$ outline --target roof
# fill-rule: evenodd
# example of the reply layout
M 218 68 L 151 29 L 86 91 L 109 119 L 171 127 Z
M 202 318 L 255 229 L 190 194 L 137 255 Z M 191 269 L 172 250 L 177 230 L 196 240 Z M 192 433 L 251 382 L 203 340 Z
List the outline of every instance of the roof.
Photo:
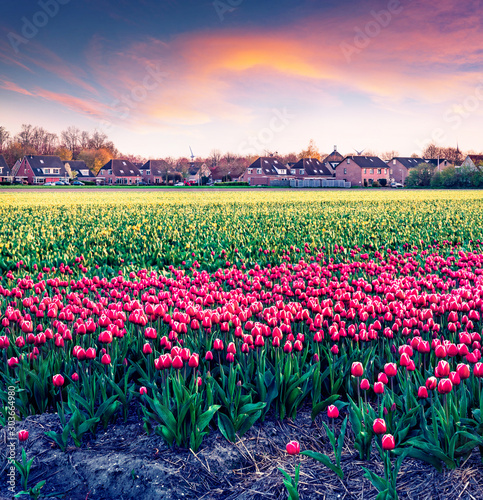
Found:
M 67 163 L 68 164 L 71 170 L 77 172 L 77 176 L 78 178 L 83 177 L 83 178 L 90 177 L 94 178 L 95 174 L 87 167 L 86 163 L 82 160 L 72 160 L 70 161 L 63 161 L 64 167 Z M 86 171 L 87 175 L 83 175 L 84 171 Z
M 304 169 L 307 176 L 312 176 L 321 176 L 319 175 L 328 176 L 332 176 L 333 172 L 329 168 L 316 158 L 305 158 L 300 160 L 289 168 L 296 169 Z
M 104 170 L 112 170 L 112 174 L 116 177 L 136 177 L 141 176 L 141 172 L 133 163 L 128 160 L 118 159 L 112 159 L 101 168 L 98 175 L 106 175 L 100 173 Z
M 257 169 L 261 168 L 264 175 L 278 175 L 277 169 L 286 168 L 284 164 L 278 159 L 274 157 L 260 157 L 247 168 Z
M 344 161 L 350 159 L 355 163 L 361 168 L 387 168 L 388 166 L 383 160 L 378 157 L 372 156 L 348 156 L 342 160 Z
M 344 160 L 344 158 L 335 148 L 334 151 L 332 153 L 322 160 L 322 163 L 327 163 L 325 162 L 334 163 L 339 163 Z
M 201 168 L 205 165 L 205 162 L 201 161 L 190 162 L 188 171 L 189 173 L 189 175 L 193 176 L 197 174 Z
M 139 170 L 144 171 L 150 170 L 152 176 L 158 176 L 162 177 L 168 175 L 178 174 L 181 175 L 181 173 L 177 171 L 164 160 L 148 160 Z
M 34 176 L 39 177 L 51 176 L 52 173 L 48 174 L 44 173 L 42 169 L 47 168 L 52 168 L 59 169 L 59 173 L 54 175 L 59 175 L 65 178 L 66 172 L 63 163 L 59 156 L 47 155 L 30 155 L 23 157 L 29 164 L 32 169 Z
M 442 164 L 447 160 L 442 158 L 437 158 L 435 159 L 426 159 L 421 162 L 423 162 L 430 163 L 435 166 L 437 166 Z
M 0 155 L 0 175 L 10 175 L 10 169 L 3 155 Z
M 468 155 L 468 156 L 474 164 L 475 166 L 482 162 L 483 162 L 483 155 Z
M 397 160 L 399 162 L 405 167 L 408 169 L 417 167 L 419 164 L 424 163 L 427 161 L 421 158 L 403 157 L 393 157 L 388 163 L 388 165 L 392 163 L 393 160 Z

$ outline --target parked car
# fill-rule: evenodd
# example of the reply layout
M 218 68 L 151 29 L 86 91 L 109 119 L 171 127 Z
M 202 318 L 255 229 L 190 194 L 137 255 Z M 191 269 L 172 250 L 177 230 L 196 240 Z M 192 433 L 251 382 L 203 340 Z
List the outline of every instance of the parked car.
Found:
M 175 187 L 181 187 L 185 185 L 183 182 L 179 182 L 175 184 Z
M 42 185 L 47 186 L 53 186 L 56 184 L 52 182 L 47 182 Z
M 65 185 L 63 181 L 57 181 L 53 184 L 56 186 L 63 186 Z
M 82 182 L 78 180 L 74 180 L 72 184 L 72 185 L 77 186 L 83 186 L 86 185 Z
M 28 181 L 27 180 L 17 179 L 15 180 L 14 180 L 13 184 L 18 185 L 28 185 Z
M 400 183 L 392 182 L 390 186 L 393 188 L 401 188 L 404 186 Z
M 141 186 L 147 186 L 150 184 L 144 181 L 141 181 L 136 185 Z

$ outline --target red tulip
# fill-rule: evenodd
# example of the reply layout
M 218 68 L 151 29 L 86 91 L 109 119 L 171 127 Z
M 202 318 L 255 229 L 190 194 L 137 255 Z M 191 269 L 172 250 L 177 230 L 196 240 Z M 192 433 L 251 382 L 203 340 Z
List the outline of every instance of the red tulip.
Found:
M 10 368 L 15 368 L 19 363 L 19 359 L 16 357 L 12 357 L 8 359 L 7 363 Z
M 73 381 L 78 381 L 79 379 L 79 375 L 75 372 L 74 372 L 71 377 Z
M 461 380 L 459 375 L 458 372 L 454 371 L 450 372 L 449 378 L 453 384 L 455 386 L 460 384 Z
M 438 386 L 438 392 L 441 394 L 447 394 L 451 392 L 453 388 L 453 384 L 449 378 L 444 378 L 439 381 Z
M 360 377 L 363 375 L 364 371 L 362 363 L 358 362 L 353 362 L 351 368 L 351 375 L 355 377 Z
M 339 416 L 339 411 L 337 407 L 333 405 L 330 405 L 327 410 L 328 417 L 331 418 L 338 418 Z
M 383 450 L 393 450 L 395 447 L 395 441 L 394 437 L 390 434 L 385 434 L 382 438 L 382 446 Z
M 64 378 L 62 375 L 58 374 L 57 374 L 53 376 L 53 385 L 57 387 L 62 387 L 64 384 Z
M 378 434 L 382 434 L 386 433 L 387 429 L 387 427 L 384 419 L 380 418 L 378 418 L 374 420 L 373 425 L 373 429 L 374 433 Z
M 143 387 L 140 387 L 139 391 L 140 395 L 144 395 L 147 394 L 147 388 L 145 386 L 141 386 Z
M 296 441 L 290 441 L 286 446 L 286 450 L 288 454 L 293 455 L 298 455 L 300 452 L 300 444 Z
M 429 377 L 426 381 L 426 387 L 428 390 L 432 390 L 436 389 L 438 381 L 437 381 L 436 377 Z
M 363 378 L 360 384 L 361 391 L 362 390 L 368 390 L 370 388 L 370 384 L 368 380 L 368 379 Z
M 29 432 L 26 430 L 20 430 L 18 433 L 18 438 L 20 442 L 23 442 L 27 440 L 29 436 Z
M 396 363 L 386 363 L 384 367 L 384 373 L 389 377 L 395 377 L 397 374 L 397 367 Z
M 470 367 L 467 365 L 463 363 L 461 363 L 457 365 L 457 370 L 456 370 L 462 380 L 466 379 L 470 377 Z
M 111 359 L 109 355 L 107 353 L 103 355 L 101 359 L 101 363 L 105 365 L 109 365 L 111 363 Z
M 178 355 L 174 357 L 172 361 L 172 367 L 176 369 L 181 369 L 183 366 L 183 362 L 182 358 Z
M 428 392 L 426 387 L 424 386 L 420 386 L 418 390 L 418 398 L 423 399 L 427 399 L 428 397 Z
M 96 351 L 94 348 L 90 347 L 85 351 L 85 355 L 86 359 L 87 359 L 91 360 L 96 358 Z
M 207 351 L 205 355 L 205 360 L 208 361 L 212 361 L 213 359 L 213 353 L 211 351 Z
M 384 392 L 384 384 L 381 382 L 376 382 L 374 385 L 374 392 L 377 394 L 383 394 Z
M 143 346 L 143 354 L 147 355 L 152 353 L 152 348 L 150 344 L 149 343 L 145 343 Z
M 215 339 L 214 344 L 213 346 L 214 350 L 218 351 L 222 351 L 224 347 L 223 345 L 223 341 L 219 339 Z
M 199 365 L 199 355 L 195 353 L 191 355 L 188 362 L 188 366 L 191 368 L 197 368 Z

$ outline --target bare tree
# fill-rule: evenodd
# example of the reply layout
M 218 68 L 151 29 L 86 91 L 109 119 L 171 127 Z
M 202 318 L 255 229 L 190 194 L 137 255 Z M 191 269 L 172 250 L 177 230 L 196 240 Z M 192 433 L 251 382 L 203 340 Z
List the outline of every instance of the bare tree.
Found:
M 208 158 L 210 162 L 212 167 L 216 167 L 219 164 L 222 157 L 222 153 L 219 150 L 215 149 L 211 151 L 209 156 Z
M 85 131 L 82 131 L 80 134 L 79 143 L 80 149 L 85 149 L 89 148 L 90 142 L 90 136 L 89 132 Z
M 22 124 L 21 132 L 17 135 L 16 140 L 24 147 L 22 148 L 27 148 L 32 146 L 33 135 L 34 127 L 30 124 Z
M 65 130 L 61 132 L 61 138 L 64 146 L 72 152 L 74 158 L 76 157 L 76 153 L 79 148 L 81 135 L 81 131 L 75 126 L 70 126 Z
M 105 147 L 106 147 L 107 137 L 106 133 L 101 132 L 96 129 L 91 136 L 89 146 L 92 149 L 99 149 Z
M 381 159 L 386 162 L 387 162 L 394 158 L 399 156 L 399 152 L 394 150 L 390 150 L 392 151 L 387 151 L 381 154 Z

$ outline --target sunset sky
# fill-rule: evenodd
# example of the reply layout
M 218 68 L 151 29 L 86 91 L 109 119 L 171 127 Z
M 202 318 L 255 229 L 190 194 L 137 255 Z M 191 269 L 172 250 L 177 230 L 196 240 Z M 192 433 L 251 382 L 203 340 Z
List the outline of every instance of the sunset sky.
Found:
M 483 82 L 483 17 L 480 0 L 401 1 L 239 0 L 197 1 L 155 0 L 52 0 L 38 1 L 3 0 L 0 21 L 0 125 L 17 134 L 22 123 L 31 123 L 57 133 L 72 124 L 84 130 L 102 129 L 123 153 L 147 157 L 188 156 L 190 145 L 196 155 L 205 156 L 214 148 L 241 154 L 263 154 L 265 150 L 286 153 L 305 148 L 312 137 L 321 151 L 329 153 L 335 144 L 343 154 L 366 148 L 381 152 L 395 149 L 402 155 L 418 154 L 431 140 L 442 146 L 458 146 L 462 149 L 482 150 Z

